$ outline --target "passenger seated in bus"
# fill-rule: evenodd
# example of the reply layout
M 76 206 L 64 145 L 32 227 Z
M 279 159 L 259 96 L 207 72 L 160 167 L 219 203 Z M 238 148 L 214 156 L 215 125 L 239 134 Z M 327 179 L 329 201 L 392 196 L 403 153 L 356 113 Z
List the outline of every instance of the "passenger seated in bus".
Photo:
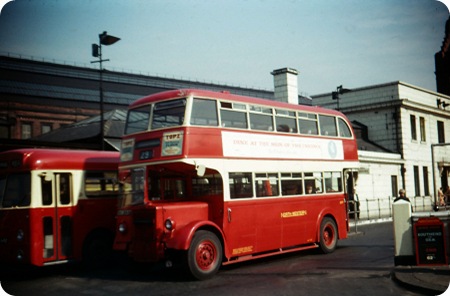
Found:
M 311 185 L 307 185 L 306 188 L 306 194 L 312 194 L 314 193 L 313 186 Z
M 299 194 L 297 186 L 293 185 L 294 186 L 289 186 L 283 193 L 283 195 L 292 195 Z
M 291 130 L 288 125 L 282 124 L 283 125 L 278 125 L 277 127 L 277 131 L 282 132 L 291 132 Z

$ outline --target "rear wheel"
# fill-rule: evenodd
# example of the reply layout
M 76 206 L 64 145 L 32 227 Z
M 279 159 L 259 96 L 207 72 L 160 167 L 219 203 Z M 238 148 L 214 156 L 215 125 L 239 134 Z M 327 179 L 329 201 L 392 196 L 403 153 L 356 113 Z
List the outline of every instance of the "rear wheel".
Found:
M 187 267 L 189 271 L 196 279 L 203 280 L 213 277 L 220 268 L 222 260 L 222 245 L 220 241 L 214 233 L 208 231 L 200 230 L 194 236 L 189 249 L 187 252 Z
M 333 252 L 336 248 L 337 244 L 337 240 L 338 234 L 336 224 L 333 219 L 327 217 L 322 220 L 320 230 L 320 239 L 319 243 L 321 250 L 325 253 L 329 253 Z
M 83 248 L 83 260 L 85 265 L 91 268 L 95 268 L 107 266 L 107 264 L 111 262 L 113 251 L 112 252 L 113 241 L 113 237 L 107 233 L 101 232 L 93 233 L 86 239 Z

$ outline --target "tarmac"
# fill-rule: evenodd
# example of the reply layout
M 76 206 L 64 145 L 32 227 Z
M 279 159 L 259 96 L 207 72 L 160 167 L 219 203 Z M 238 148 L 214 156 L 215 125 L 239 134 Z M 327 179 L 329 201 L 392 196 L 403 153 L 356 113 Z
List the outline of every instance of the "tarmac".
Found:
M 394 281 L 403 286 L 409 290 L 422 293 L 426 295 L 441 295 L 445 292 L 445 296 L 450 295 L 450 266 L 447 265 L 443 266 L 396 266 L 392 272 L 392 277 Z
M 400 285 L 411 291 L 418 292 L 425 295 L 441 295 L 450 296 L 450 265 L 430 266 L 417 266 L 409 265 L 401 266 L 399 265 L 394 268 L 391 273 L 392 279 Z M 360 226 L 366 224 L 374 223 L 391 222 L 393 218 L 386 218 L 382 219 L 379 219 L 375 221 L 362 221 L 357 224 Z M 354 227 L 354 223 L 349 223 Z

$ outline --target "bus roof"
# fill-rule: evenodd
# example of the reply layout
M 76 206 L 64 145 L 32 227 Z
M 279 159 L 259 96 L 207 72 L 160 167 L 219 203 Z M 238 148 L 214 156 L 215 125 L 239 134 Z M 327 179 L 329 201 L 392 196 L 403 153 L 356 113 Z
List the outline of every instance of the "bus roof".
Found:
M 7 168 L 19 169 L 85 169 L 94 170 L 117 169 L 119 160 L 119 152 L 83 150 L 46 149 L 40 149 L 26 148 L 24 149 L 20 149 L 7 151 L 0 153 L 0 171 Z
M 179 89 L 177 90 L 171 90 L 158 93 L 143 97 L 131 103 L 129 107 L 133 108 L 159 101 L 176 98 L 181 98 L 191 96 L 203 98 L 209 98 L 225 100 L 235 102 L 245 103 L 268 106 L 278 108 L 290 109 L 300 111 L 321 113 L 326 114 L 344 116 L 341 112 L 316 106 L 298 105 L 278 101 L 259 98 L 237 95 L 231 94 L 226 91 L 219 92 L 195 89 Z

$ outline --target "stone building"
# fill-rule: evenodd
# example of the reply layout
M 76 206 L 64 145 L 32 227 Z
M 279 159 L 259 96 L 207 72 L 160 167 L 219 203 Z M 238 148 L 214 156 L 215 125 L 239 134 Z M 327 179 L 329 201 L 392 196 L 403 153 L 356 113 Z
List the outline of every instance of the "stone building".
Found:
M 433 204 L 435 194 L 439 187 L 445 187 L 450 185 L 450 148 L 447 144 L 450 140 L 450 108 L 445 106 L 450 103 L 450 96 L 417 87 L 400 81 L 348 90 L 333 97 L 331 93 L 312 96 L 312 104 L 330 108 L 339 108 L 353 122 L 363 126 L 367 131 L 368 139 L 385 151 L 369 151 L 364 147 L 359 146 L 359 154 L 361 165 L 357 190 L 361 196 L 369 196 L 382 199 L 384 203 L 392 200 L 399 188 L 404 188 L 414 204 Z

